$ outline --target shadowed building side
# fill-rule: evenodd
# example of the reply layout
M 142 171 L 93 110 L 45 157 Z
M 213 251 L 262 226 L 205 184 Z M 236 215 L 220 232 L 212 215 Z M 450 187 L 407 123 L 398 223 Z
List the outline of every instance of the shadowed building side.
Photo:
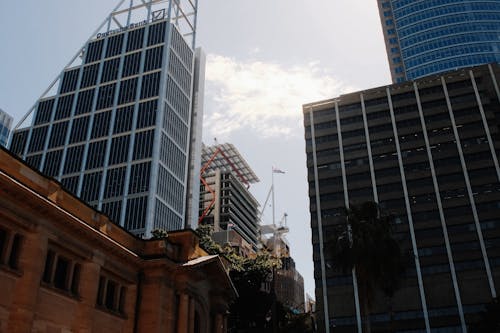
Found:
M 359 301 L 354 274 L 340 272 L 332 260 L 331 241 L 336 236 L 336 224 L 345 223 L 343 207 L 368 201 L 378 202 L 382 210 L 395 215 L 395 235 L 412 259 L 401 286 L 391 300 L 379 292 L 373 303 L 370 319 L 373 331 L 420 332 L 466 332 L 466 327 L 476 323 L 485 307 L 497 294 L 500 282 L 500 117 L 499 65 L 491 64 L 429 76 L 416 80 L 352 93 L 303 106 L 309 187 L 310 206 L 318 323 L 322 332 L 355 332 L 361 325 Z

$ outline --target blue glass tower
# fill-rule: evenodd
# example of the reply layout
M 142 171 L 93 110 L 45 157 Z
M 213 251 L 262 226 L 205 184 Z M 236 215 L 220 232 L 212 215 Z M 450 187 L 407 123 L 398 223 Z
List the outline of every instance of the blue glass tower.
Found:
M 393 82 L 400 82 L 455 69 L 500 61 L 500 0 L 485 1 L 475 0 L 468 1 L 460 0 L 378 0 L 380 15 Z
M 188 197 L 195 197 L 188 188 L 198 187 L 190 158 L 201 151 L 201 136 L 202 96 L 198 88 L 203 82 L 203 54 L 194 49 L 195 42 L 197 1 L 158 0 L 122 1 L 96 31 L 29 112 L 32 121 L 25 127 L 16 127 L 10 147 L 13 152 L 26 160 L 28 164 L 61 182 L 65 188 L 90 205 L 104 212 L 115 222 L 136 235 L 148 237 L 153 229 L 178 230 L 192 225 L 188 219 Z

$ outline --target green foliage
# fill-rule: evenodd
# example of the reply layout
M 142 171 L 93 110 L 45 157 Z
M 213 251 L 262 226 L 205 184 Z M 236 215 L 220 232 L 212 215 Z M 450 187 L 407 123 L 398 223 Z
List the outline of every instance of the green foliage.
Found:
M 278 326 L 278 331 L 281 333 L 310 333 L 314 332 L 314 325 L 313 320 L 310 313 L 294 313 L 288 308 L 278 303 L 277 308 L 279 321 Z
M 162 229 L 155 229 L 151 232 L 152 236 L 151 239 L 164 239 L 168 238 L 168 234 L 166 230 Z
M 265 281 L 272 272 L 272 268 L 280 268 L 281 262 L 280 260 L 272 257 L 267 251 L 258 252 L 255 258 L 246 258 L 236 253 L 230 245 L 222 246 L 216 243 L 211 237 L 214 228 L 210 225 L 200 225 L 197 230 L 197 232 L 200 237 L 200 246 L 206 250 L 209 254 L 216 255 L 220 255 L 226 258 L 230 264 L 229 268 L 232 276 L 233 274 L 236 279 L 242 279 L 247 278 L 259 284 Z
M 271 285 L 274 270 L 281 267 L 281 260 L 273 257 L 268 252 L 262 251 L 256 254 L 255 258 L 246 258 L 236 253 L 230 245 L 222 246 L 216 243 L 211 237 L 213 230 L 211 225 L 201 225 L 197 230 L 200 240 L 200 245 L 210 254 L 216 254 L 224 257 L 230 262 L 229 273 L 231 278 L 240 297 L 231 305 L 229 321 L 230 331 L 241 332 L 267 332 L 271 329 L 269 317 L 275 298 L 274 294 L 262 289 L 262 285 Z

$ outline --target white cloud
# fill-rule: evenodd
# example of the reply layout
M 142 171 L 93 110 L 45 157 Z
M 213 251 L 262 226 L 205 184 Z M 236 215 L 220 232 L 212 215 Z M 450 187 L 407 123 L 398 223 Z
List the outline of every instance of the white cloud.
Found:
M 224 137 L 241 128 L 249 128 L 261 135 L 267 137 L 302 135 L 301 127 L 302 119 L 302 105 L 308 103 L 337 96 L 347 90 L 353 90 L 321 69 L 320 64 L 316 62 L 288 67 L 274 63 L 269 63 L 258 61 L 238 61 L 234 59 L 218 55 L 209 55 L 207 59 L 206 82 L 206 106 L 204 126 L 213 136 Z

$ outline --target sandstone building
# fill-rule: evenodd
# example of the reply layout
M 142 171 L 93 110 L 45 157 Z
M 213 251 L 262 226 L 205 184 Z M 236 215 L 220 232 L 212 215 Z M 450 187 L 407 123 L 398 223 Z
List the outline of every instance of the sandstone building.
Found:
M 166 239 L 154 240 L 138 239 L 62 188 L 59 183 L 40 174 L 2 148 L 0 154 L 0 333 L 48 332 L 52 333 L 67 332 L 163 332 L 190 333 L 227 332 L 226 315 L 229 302 L 237 295 L 219 256 L 209 256 L 199 247 L 196 234 L 190 230 L 171 232 Z

